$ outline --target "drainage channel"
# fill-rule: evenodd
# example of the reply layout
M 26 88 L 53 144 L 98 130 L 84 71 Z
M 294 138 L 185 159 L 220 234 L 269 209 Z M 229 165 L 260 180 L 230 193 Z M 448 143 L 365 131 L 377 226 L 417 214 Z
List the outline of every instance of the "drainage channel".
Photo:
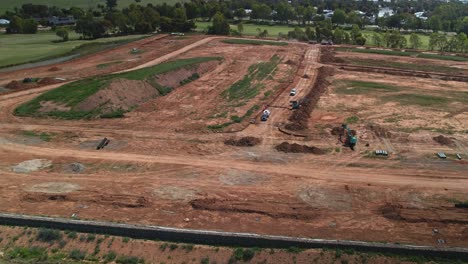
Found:
M 68 219 L 1 213 L 0 214 L 0 225 L 19 226 L 40 227 L 89 233 L 95 233 L 129 237 L 137 239 L 148 239 L 175 242 L 200 244 L 218 246 L 237 246 L 248 247 L 281 248 L 297 247 L 304 248 L 319 248 L 352 249 L 359 251 L 410 255 L 419 255 L 464 260 L 468 260 L 468 248 L 438 247 L 427 246 L 406 245 L 387 243 L 378 243 L 359 241 L 300 238 L 284 236 L 263 235 L 251 233 L 242 233 L 187 229 L 174 228 L 157 226 L 148 226 L 96 221 Z

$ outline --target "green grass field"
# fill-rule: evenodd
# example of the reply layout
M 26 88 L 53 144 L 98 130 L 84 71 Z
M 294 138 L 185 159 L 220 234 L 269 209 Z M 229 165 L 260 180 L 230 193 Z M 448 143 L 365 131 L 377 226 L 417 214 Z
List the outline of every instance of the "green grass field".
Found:
M 38 61 L 51 58 L 59 57 L 68 54 L 74 50 L 78 53 L 83 54 L 88 54 L 107 47 L 111 43 L 123 43 L 144 37 L 146 35 L 136 35 L 116 37 L 96 39 L 97 40 L 79 40 L 79 35 L 74 32 L 70 32 L 70 41 L 66 42 L 53 42 L 60 39 L 55 34 L 55 32 L 42 32 L 44 33 L 30 34 L 17 34 L 13 35 L 3 34 L 0 35 L 0 67 L 4 67 L 10 65 L 16 65 L 24 63 Z M 81 46 L 82 46 L 81 50 L 76 50 Z
M 351 59 L 345 58 L 344 61 L 350 64 L 362 66 L 377 67 L 385 67 L 406 70 L 420 71 L 427 72 L 436 72 L 450 74 L 463 74 L 467 71 L 462 69 L 452 67 L 437 65 L 426 64 L 404 63 L 396 62 L 387 60 L 365 59 L 354 59 L 356 58 Z
M 363 30 L 362 33 L 367 40 L 366 42 L 366 46 L 375 46 L 375 44 L 372 39 L 373 31 L 365 30 Z M 417 34 L 420 38 L 422 43 L 421 48 L 422 49 L 428 49 L 429 41 L 429 36 L 427 35 L 421 34 Z M 410 35 L 402 35 L 406 38 L 408 45 L 410 42 L 409 40 L 410 36 Z
M 160 74 L 208 61 L 223 59 L 219 57 L 200 57 L 167 62 L 150 67 L 128 72 L 117 74 L 106 75 L 88 78 L 67 84 L 53 90 L 47 92 L 22 105 L 15 109 L 15 114 L 21 116 L 48 116 L 65 119 L 75 119 L 92 118 L 102 114 L 100 107 L 94 109 L 90 111 L 83 111 L 72 109 L 77 105 L 106 86 L 112 79 L 121 78 L 131 80 L 146 80 L 157 89 L 165 88 L 151 82 L 149 77 Z M 72 108 L 68 111 L 63 111 L 39 112 L 41 101 L 48 101 L 60 104 Z M 159 91 L 162 95 L 171 91 Z
M 246 35 L 257 35 L 258 33 L 257 28 L 258 28 L 262 31 L 266 29 L 268 32 L 268 37 L 277 37 L 280 32 L 285 34 L 289 31 L 293 30 L 295 28 L 282 25 L 277 25 L 271 26 L 267 25 L 243 24 L 244 30 L 243 34 Z M 203 31 L 207 30 L 208 27 L 212 25 L 212 23 L 210 22 L 196 22 L 197 27 L 196 31 Z M 230 25 L 232 29 L 237 30 L 237 25 Z
M 376 49 L 369 49 L 349 48 L 345 48 L 339 47 L 335 49 L 339 51 L 354 52 L 363 53 L 378 54 L 394 56 L 404 56 L 409 57 L 411 56 L 420 58 L 433 59 L 443 60 L 458 61 L 468 61 L 468 58 L 457 56 L 443 55 L 433 54 L 429 54 L 417 52 L 405 51 L 384 50 Z
M 57 6 L 63 8 L 68 8 L 74 6 L 84 8 L 96 8 L 98 4 L 105 5 L 106 1 L 104 0 L 1 0 L 0 10 L 0 14 L 3 14 L 5 11 L 14 9 L 14 7 L 21 7 L 23 4 L 28 3 L 41 4 L 51 6 Z M 143 0 L 139 3 L 145 6 L 149 3 L 154 5 L 163 3 L 174 4 L 178 2 L 185 2 L 188 0 Z M 128 6 L 132 3 L 136 2 L 133 0 L 117 0 L 119 8 L 122 8 Z

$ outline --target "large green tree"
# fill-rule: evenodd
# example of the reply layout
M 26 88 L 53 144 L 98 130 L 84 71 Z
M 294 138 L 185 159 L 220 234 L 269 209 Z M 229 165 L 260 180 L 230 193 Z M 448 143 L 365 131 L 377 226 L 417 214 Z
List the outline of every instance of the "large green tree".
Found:
M 228 22 L 224 16 L 221 12 L 219 12 L 215 14 L 212 20 L 212 26 L 210 32 L 211 33 L 217 35 L 229 35 L 230 31 L 230 27 Z

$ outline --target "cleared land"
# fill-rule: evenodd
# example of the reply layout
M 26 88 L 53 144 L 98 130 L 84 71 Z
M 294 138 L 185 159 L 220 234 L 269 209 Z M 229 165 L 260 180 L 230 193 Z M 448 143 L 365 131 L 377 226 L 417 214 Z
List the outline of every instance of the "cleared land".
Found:
M 63 56 L 70 54 L 80 54 L 84 55 L 101 50 L 108 49 L 119 44 L 123 44 L 146 36 L 144 35 L 136 35 L 119 37 L 103 38 L 95 40 L 79 40 L 79 35 L 71 31 L 70 33 L 70 41 L 64 42 L 59 42 L 60 38 L 56 37 L 55 32 L 45 32 L 34 34 L 14 35 L 0 34 L 0 56 L 2 59 L 0 62 L 0 67 L 36 61 Z
M 291 43 L 286 46 L 239 44 L 226 44 L 223 38 L 190 36 L 183 39 L 168 37 L 147 39 L 81 59 L 69 66 L 68 76 L 78 79 L 96 75 L 97 65 L 130 59 L 130 47 L 152 47 L 137 61 L 120 63 L 104 68 L 109 73 L 159 64 L 164 61 L 178 62 L 207 57 L 223 57 L 191 82 L 183 82 L 169 93 L 150 99 L 124 114 L 123 118 L 107 119 L 96 116 L 88 120 L 69 120 L 16 116 L 13 111 L 25 103 L 39 101 L 59 85 L 49 86 L 0 95 L 0 211 L 70 217 L 73 213 L 84 219 L 99 219 L 143 224 L 319 238 L 382 241 L 392 243 L 468 247 L 468 226 L 466 209 L 454 207 L 468 201 L 467 155 L 467 87 L 465 82 L 365 72 L 349 72 L 320 60 L 320 46 Z M 386 63 L 402 63 L 459 69 L 459 74 L 465 74 L 467 62 L 343 52 L 335 56 L 344 60 L 371 58 Z M 284 129 L 291 119 L 290 100 L 305 99 L 311 112 L 303 114 L 307 129 L 295 132 Z M 346 121 L 357 134 L 359 141 L 354 152 L 338 141 L 340 127 Z M 260 138 L 250 148 L 224 144 L 229 138 L 241 142 L 244 137 Z M 157 80 L 185 80 L 189 73 L 176 70 Z M 5 83 L 24 75 L 25 70 L 0 76 Z M 259 117 L 264 106 L 272 112 L 268 121 L 260 122 Z M 103 150 L 95 149 L 104 136 L 111 140 Z M 375 156 L 374 150 L 388 150 L 389 157 Z M 39 77 L 50 73 L 47 68 L 34 69 Z M 128 93 L 119 96 L 132 97 L 136 90 L 129 85 Z M 446 152 L 447 159 L 437 159 L 436 152 Z M 298 89 L 295 97 L 288 94 L 292 88 Z M 119 78 L 119 74 L 95 78 Z M 456 160 L 455 153 L 461 153 L 463 160 Z

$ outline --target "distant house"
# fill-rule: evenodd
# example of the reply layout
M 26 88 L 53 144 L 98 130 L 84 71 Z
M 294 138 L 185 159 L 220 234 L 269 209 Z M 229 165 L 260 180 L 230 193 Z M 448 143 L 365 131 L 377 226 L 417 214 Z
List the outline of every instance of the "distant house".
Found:
M 0 19 L 0 25 L 2 26 L 6 26 L 10 24 L 10 21 L 5 19 Z
M 388 7 L 383 7 L 385 8 L 380 8 L 378 14 L 379 19 L 381 17 L 390 16 L 394 15 L 394 10 Z
M 72 25 L 73 25 L 77 22 L 76 21 L 73 16 L 64 17 L 60 17 L 52 16 L 54 17 L 49 17 L 48 20 L 49 25 L 54 26 Z

